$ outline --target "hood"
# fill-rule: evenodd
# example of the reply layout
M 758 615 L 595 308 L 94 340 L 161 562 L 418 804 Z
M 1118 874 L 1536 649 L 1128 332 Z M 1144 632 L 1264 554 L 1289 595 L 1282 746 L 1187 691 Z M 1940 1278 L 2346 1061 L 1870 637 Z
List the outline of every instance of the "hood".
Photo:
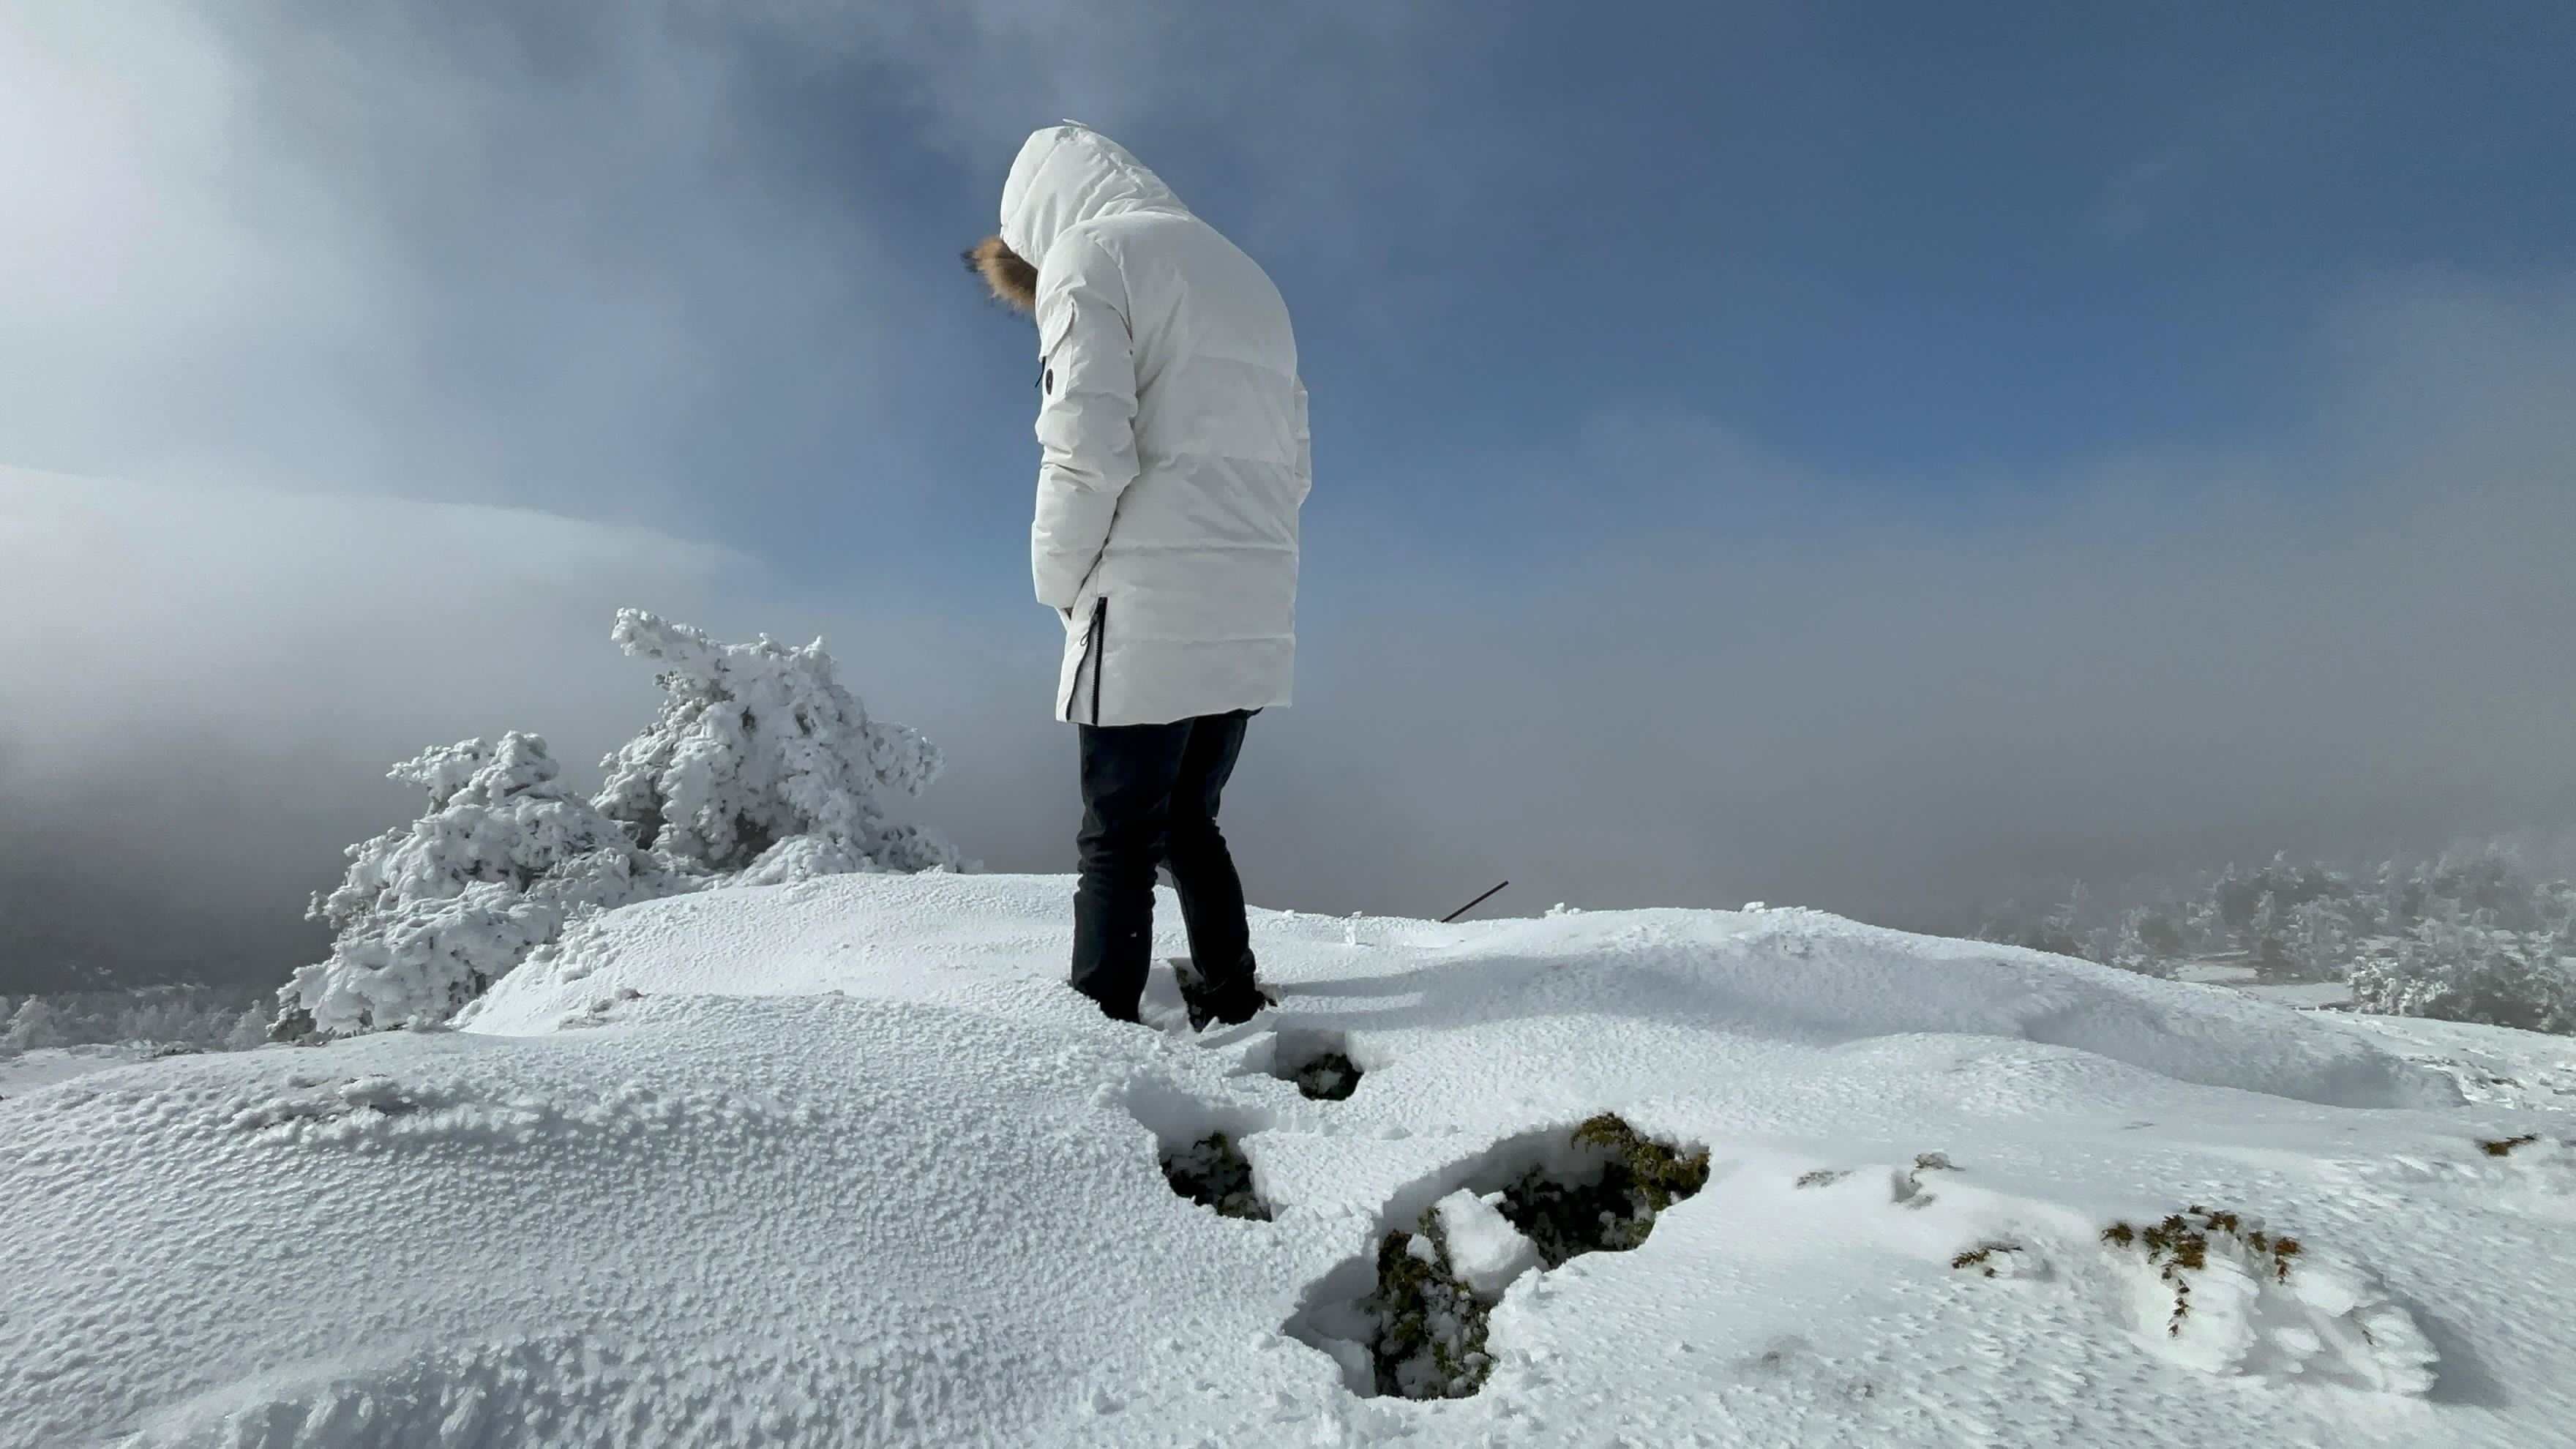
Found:
M 1022 147 L 1009 172 L 1000 202 L 1000 238 L 1009 250 L 1035 268 L 1066 229 L 1078 223 L 1125 212 L 1156 210 L 1186 214 L 1187 210 L 1159 178 L 1117 143 L 1078 123 L 1069 122 L 1035 132 Z

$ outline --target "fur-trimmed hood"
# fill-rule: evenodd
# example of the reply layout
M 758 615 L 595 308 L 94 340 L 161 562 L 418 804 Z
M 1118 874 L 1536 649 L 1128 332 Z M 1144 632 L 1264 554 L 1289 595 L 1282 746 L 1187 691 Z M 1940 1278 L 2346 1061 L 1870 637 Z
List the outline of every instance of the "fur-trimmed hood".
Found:
M 998 235 L 985 238 L 964 254 L 968 265 L 982 277 L 994 298 L 1023 313 L 1034 312 L 1037 281 L 1036 268 L 1011 250 Z
M 1151 210 L 1188 215 L 1187 209 L 1160 179 L 1116 142 L 1078 123 L 1068 122 L 1033 133 L 1017 155 L 1004 186 L 999 212 L 999 232 L 972 247 L 966 257 L 998 299 L 1024 312 L 1034 309 L 1039 271 L 1056 240 L 1071 226 L 1108 215 Z

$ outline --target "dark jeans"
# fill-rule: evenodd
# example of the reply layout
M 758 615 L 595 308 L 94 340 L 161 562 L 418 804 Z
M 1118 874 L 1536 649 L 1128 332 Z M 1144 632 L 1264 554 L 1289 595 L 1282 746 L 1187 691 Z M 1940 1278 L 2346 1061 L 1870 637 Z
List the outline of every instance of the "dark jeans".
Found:
M 1254 972 L 1240 880 L 1216 821 L 1223 789 L 1240 753 L 1249 713 L 1235 712 L 1160 725 L 1078 726 L 1081 786 L 1084 802 L 1071 983 L 1115 1019 L 1135 1021 L 1148 972 L 1157 865 L 1169 866 L 1181 905 L 1194 966 L 1214 993 L 1249 990 Z

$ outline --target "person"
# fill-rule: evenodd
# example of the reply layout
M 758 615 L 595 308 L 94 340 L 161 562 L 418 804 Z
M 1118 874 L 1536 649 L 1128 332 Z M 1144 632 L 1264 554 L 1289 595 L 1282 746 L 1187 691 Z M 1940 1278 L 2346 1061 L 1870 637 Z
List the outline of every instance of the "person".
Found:
M 1253 714 L 1291 702 L 1299 511 L 1311 484 L 1307 397 L 1288 311 L 1270 277 L 1121 146 L 1071 121 L 1033 133 L 1016 157 L 1002 192 L 998 231 L 966 254 L 995 297 L 1034 318 L 1040 355 L 1039 468 L 1031 543 L 1035 596 L 1061 616 L 1066 639 L 1052 703 L 1057 718 L 1076 725 L 1083 817 L 1070 982 L 1113 1020 L 1136 1021 L 1149 968 L 1157 865 L 1168 868 L 1180 901 L 1195 977 L 1193 1020 L 1249 1021 L 1266 1001 L 1250 945 L 1241 883 L 1216 817 Z

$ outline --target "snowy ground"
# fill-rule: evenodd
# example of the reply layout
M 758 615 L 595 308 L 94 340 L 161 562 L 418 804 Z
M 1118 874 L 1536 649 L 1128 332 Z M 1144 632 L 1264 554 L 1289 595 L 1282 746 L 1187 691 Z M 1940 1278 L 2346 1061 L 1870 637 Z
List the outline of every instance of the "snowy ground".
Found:
M 0 1052 L 0 1100 L 21 1096 L 34 1090 L 92 1072 L 123 1066 L 149 1057 L 151 1049 L 142 1045 L 94 1044 L 70 1047 L 42 1048 L 18 1052 Z
M 460 1030 L 145 1062 L 9 1092 L 0 1105 L 0 1442 L 31 1445 L 941 1444 L 1048 1445 L 2576 1445 L 2576 1042 L 2487 1029 L 2311 1012 L 1986 944 L 1903 936 L 1804 911 L 1598 913 L 1446 926 L 1261 914 L 1255 936 L 1281 1008 L 1211 1036 L 1108 1024 L 1058 985 L 1070 886 L 1063 878 L 880 875 L 682 897 L 623 910 L 503 984 Z M 1543 1269 L 1487 1203 L 1508 1177 L 1565 1157 L 1568 1130 L 1603 1111 L 1708 1160 L 1706 1187 L 1663 1212 L 1643 1245 Z M 1428 1402 L 1372 1394 L 1355 1333 L 1386 1233 L 1411 1231 L 1437 1202 L 1458 1275 L 1493 1302 L 1482 1392 Z M 1269 1221 L 1224 1217 L 1175 1193 L 1158 1158 L 1218 1131 L 1241 1143 Z M 2105 1241 L 2198 1206 L 2187 1317 L 2144 1242 Z M 1283 1077 L 1330 1049 L 1365 1073 L 1347 1100 L 1311 1100 Z
M 2178 979 L 2189 982 L 2231 986 L 2262 999 L 2290 1006 L 2313 1009 L 2345 1006 L 2353 999 L 2349 983 L 2338 981 L 2275 983 L 2263 981 L 2252 966 L 2212 961 L 2190 961 L 2175 973 Z

